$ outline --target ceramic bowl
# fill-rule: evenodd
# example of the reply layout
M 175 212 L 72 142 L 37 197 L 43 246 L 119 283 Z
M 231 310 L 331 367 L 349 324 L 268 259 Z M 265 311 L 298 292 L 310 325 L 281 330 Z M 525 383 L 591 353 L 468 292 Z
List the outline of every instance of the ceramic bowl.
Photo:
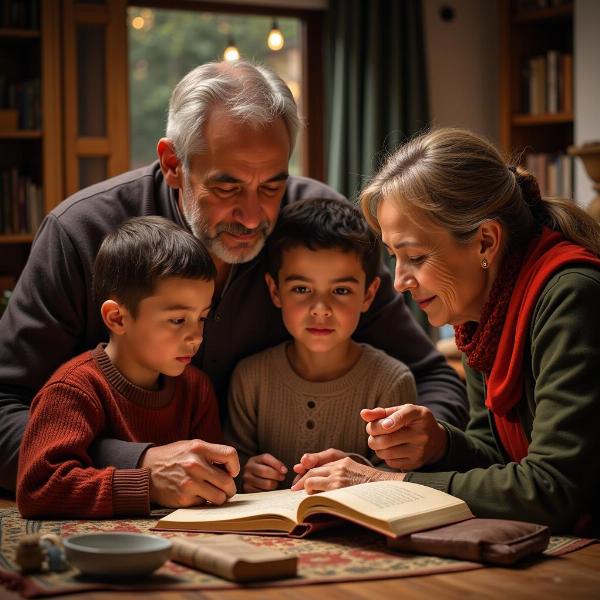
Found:
M 171 541 L 157 536 L 134 533 L 124 533 L 108 532 L 100 533 L 81 534 L 68 537 L 64 541 L 66 557 L 70 564 L 86 575 L 128 577 L 147 575 L 159 567 L 169 558 L 171 547 Z

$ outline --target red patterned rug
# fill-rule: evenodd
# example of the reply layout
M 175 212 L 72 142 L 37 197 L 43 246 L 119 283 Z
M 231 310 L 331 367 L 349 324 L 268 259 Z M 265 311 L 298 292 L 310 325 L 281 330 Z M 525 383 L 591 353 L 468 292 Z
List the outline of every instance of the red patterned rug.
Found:
M 252 587 L 291 586 L 357 580 L 367 580 L 422 575 L 482 568 L 482 564 L 436 557 L 393 553 L 386 548 L 384 538 L 365 529 L 349 525 L 336 530 L 331 530 L 307 539 L 295 539 L 280 537 L 244 536 L 245 540 L 253 544 L 295 554 L 299 557 L 298 578 L 257 584 Z M 199 590 L 232 589 L 242 587 L 215 576 L 169 561 L 152 575 L 138 580 L 118 584 L 83 577 L 74 569 L 61 573 L 46 573 L 25 577 L 21 575 L 14 561 L 15 552 L 18 541 L 24 534 L 41 533 L 54 533 L 64 537 L 78 533 L 108 531 L 147 533 L 156 523 L 156 519 L 85 521 L 38 521 L 21 519 L 16 509 L 0 510 L 0 582 L 10 589 L 17 590 L 25 597 L 42 597 L 78 591 L 96 590 Z M 592 541 L 568 537 L 553 537 L 545 554 L 554 556 L 583 547 Z M 199 533 L 151 532 L 166 537 L 186 535 L 201 537 L 208 535 Z

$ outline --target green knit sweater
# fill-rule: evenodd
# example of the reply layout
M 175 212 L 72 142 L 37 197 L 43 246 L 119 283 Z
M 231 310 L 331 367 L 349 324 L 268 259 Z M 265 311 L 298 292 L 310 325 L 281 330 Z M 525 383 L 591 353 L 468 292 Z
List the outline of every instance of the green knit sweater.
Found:
M 406 480 L 440 489 L 465 500 L 476 516 L 525 520 L 549 525 L 554 532 L 572 532 L 581 515 L 592 514 L 592 531 L 598 533 L 600 516 L 600 356 L 600 271 L 592 267 L 570 265 L 558 272 L 548 282 L 537 301 L 530 326 L 524 362 L 524 391 L 517 408 L 519 418 L 530 443 L 528 455 L 519 463 L 510 462 L 503 450 L 493 424 L 493 417 L 484 406 L 485 388 L 482 374 L 466 366 L 467 387 L 470 406 L 470 422 L 465 432 L 443 423 L 448 433 L 448 449 L 443 459 L 420 472 L 407 473 Z

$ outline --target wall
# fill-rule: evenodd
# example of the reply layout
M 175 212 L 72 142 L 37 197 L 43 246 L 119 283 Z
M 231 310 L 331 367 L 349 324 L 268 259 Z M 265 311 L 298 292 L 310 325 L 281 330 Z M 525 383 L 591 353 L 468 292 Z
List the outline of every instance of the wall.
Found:
M 423 0 L 423 13 L 425 29 L 430 101 L 430 116 L 437 126 L 448 125 L 465 127 L 488 137 L 498 143 L 499 131 L 498 102 L 499 35 L 497 0 Z M 440 9 L 445 6 L 453 7 L 455 15 L 451 22 L 444 22 L 440 17 Z
M 600 141 L 600 68 L 598 64 L 600 56 L 600 3 L 596 0 L 575 0 L 574 60 L 575 144 L 593 140 Z M 576 158 L 575 181 L 575 198 L 580 205 L 586 206 L 593 197 L 592 181 L 585 172 L 580 160 Z

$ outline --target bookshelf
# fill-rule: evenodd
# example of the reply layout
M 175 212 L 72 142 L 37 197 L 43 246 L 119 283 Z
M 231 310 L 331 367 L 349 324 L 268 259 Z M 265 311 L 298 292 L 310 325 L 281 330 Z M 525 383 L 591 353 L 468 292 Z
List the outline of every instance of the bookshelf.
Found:
M 573 142 L 574 125 L 573 102 L 573 0 L 500 0 L 500 47 L 501 53 L 500 76 L 500 137 L 501 145 L 508 159 L 517 160 L 536 175 L 543 195 L 573 197 L 573 159 L 565 151 Z
M 62 200 L 63 190 L 60 55 L 60 16 L 54 0 L 0 0 L 0 277 L 3 287 L 11 287 L 21 270 L 29 252 L 29 246 L 44 215 Z

